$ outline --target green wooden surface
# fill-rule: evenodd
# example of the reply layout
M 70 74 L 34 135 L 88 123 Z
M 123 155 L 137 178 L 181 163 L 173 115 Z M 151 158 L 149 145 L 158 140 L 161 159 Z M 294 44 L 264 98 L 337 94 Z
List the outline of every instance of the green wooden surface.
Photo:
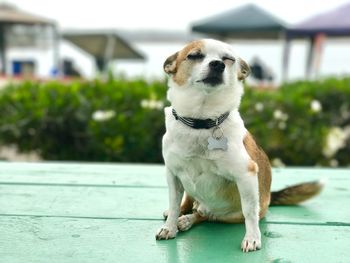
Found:
M 162 212 L 167 206 L 167 191 L 163 165 L 155 165 L 49 163 L 14 163 L 0 162 L 0 263 L 49 262 L 174 262 L 327 262 L 350 262 L 350 169 L 305 169 L 301 168 L 275 169 L 273 179 L 273 189 L 278 189 L 284 186 L 305 181 L 319 179 L 328 179 L 322 195 L 299 206 L 289 207 L 271 207 L 267 217 L 261 223 L 263 248 L 259 251 L 245 254 L 240 251 L 239 246 L 244 234 L 244 226 L 206 223 L 197 226 L 185 233 L 180 233 L 175 240 L 165 241 L 156 241 L 154 237 L 156 231 L 162 224 Z

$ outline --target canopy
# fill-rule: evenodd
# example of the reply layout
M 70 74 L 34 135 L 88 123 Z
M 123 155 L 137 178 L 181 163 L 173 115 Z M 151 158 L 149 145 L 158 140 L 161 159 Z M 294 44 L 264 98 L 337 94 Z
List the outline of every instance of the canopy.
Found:
M 210 34 L 226 38 L 253 39 L 276 39 L 281 37 L 281 32 L 286 31 L 286 24 L 281 19 L 277 18 L 254 4 L 248 4 L 238 8 L 224 12 L 198 22 L 195 22 L 192 27 L 192 31 Z
M 62 34 L 63 38 L 69 41 L 94 57 L 96 61 L 97 66 L 101 72 L 104 70 L 108 62 L 114 59 L 135 59 L 144 60 L 144 56 L 140 52 L 135 49 L 128 43 L 124 39 L 119 36 L 116 31 L 103 31 L 100 30 L 96 31 L 67 31 Z
M 328 12 L 317 15 L 298 24 L 287 31 L 289 38 L 302 37 L 313 36 L 320 33 L 324 34 L 328 36 L 350 36 L 350 3 L 349 3 Z
M 312 17 L 302 22 L 287 30 L 286 39 L 286 43 L 283 58 L 283 78 L 286 79 L 287 77 L 289 63 L 290 43 L 293 38 L 308 38 L 310 42 L 309 52 L 308 50 L 305 72 L 305 77 L 309 78 L 313 76 L 317 76 L 319 71 L 324 43 L 327 37 L 350 37 L 350 3 L 348 3 L 335 9 Z

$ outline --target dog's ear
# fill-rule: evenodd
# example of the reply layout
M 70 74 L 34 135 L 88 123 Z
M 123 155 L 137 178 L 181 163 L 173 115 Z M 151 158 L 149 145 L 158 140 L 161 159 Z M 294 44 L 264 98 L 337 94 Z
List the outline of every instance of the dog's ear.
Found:
M 239 59 L 239 64 L 238 79 L 241 80 L 245 79 L 249 75 L 251 71 L 249 66 L 243 59 Z
M 178 52 L 176 52 L 176 53 L 167 58 L 164 63 L 163 66 L 164 71 L 168 74 L 172 74 L 176 73 L 176 69 L 177 69 L 176 65 L 176 61 L 178 54 Z

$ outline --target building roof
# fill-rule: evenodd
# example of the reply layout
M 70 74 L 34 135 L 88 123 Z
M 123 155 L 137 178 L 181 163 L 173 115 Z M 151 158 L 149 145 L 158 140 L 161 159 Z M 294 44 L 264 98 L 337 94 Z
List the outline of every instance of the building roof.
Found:
M 55 23 L 54 21 L 46 18 L 28 13 L 19 9 L 14 6 L 7 4 L 2 3 L 1 5 L 0 3 L 0 24 L 15 24 L 36 25 L 54 25 Z
M 286 30 L 286 23 L 259 7 L 253 4 L 248 4 L 238 8 L 230 10 L 195 23 L 192 26 L 192 31 L 216 35 L 217 36 L 234 38 L 269 39 L 279 38 L 282 31 Z

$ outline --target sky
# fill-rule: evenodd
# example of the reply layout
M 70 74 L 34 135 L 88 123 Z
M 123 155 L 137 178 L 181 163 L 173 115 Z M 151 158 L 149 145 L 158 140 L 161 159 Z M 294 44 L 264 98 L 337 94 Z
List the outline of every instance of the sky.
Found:
M 55 20 L 62 29 L 127 29 L 132 30 L 136 29 L 189 30 L 191 23 L 248 3 L 254 3 L 288 23 L 293 24 L 297 23 L 311 16 L 337 7 L 350 2 L 350 0 L 261 0 L 250 1 L 236 0 L 195 1 L 185 0 L 126 0 L 122 1 L 118 0 L 61 0 L 57 1 L 43 0 L 0 0 L 0 3 L 8 3 L 16 5 L 20 9 Z

